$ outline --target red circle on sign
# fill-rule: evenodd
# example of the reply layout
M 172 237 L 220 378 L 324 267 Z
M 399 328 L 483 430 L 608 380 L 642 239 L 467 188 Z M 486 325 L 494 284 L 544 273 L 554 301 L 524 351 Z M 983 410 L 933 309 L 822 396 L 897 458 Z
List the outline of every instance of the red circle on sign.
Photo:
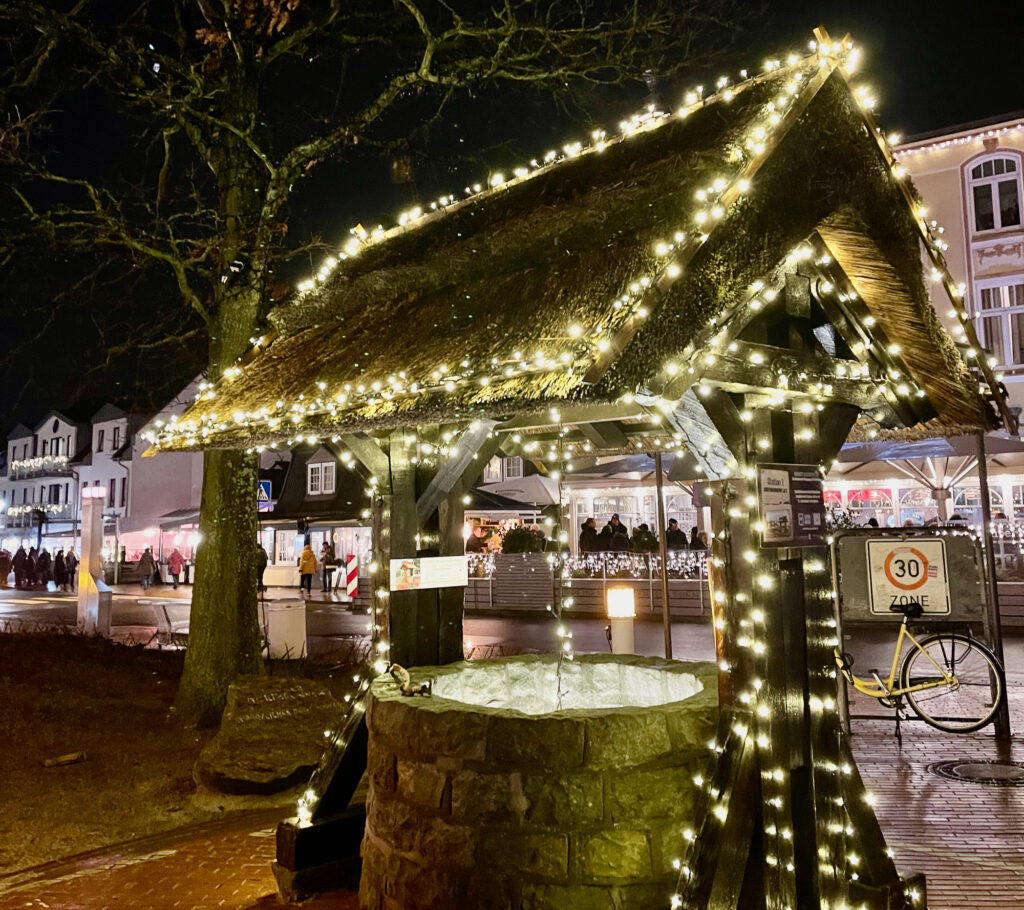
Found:
M 913 591 L 924 585 L 927 580 L 929 563 L 923 553 L 912 547 L 904 547 L 893 550 L 889 553 L 884 562 L 884 574 L 889 582 L 902 590 Z M 916 580 L 910 585 L 896 579 L 891 572 L 891 563 L 896 555 L 904 552 L 908 552 L 921 561 L 922 566 L 920 579 Z

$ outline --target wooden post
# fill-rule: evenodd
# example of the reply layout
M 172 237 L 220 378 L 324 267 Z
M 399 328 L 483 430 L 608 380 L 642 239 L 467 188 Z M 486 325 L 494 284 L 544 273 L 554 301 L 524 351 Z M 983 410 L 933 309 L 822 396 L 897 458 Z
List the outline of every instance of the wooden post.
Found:
M 978 449 L 978 464 L 979 490 L 982 508 L 983 537 L 988 593 L 986 611 L 987 623 L 991 639 L 990 643 L 1001 665 L 1005 665 L 1002 637 L 998 590 L 991 525 L 991 507 L 988 486 L 987 461 L 985 452 L 984 432 L 977 432 L 976 437 Z M 1010 722 L 1008 710 L 1008 699 L 1004 699 L 1002 705 L 995 719 L 995 731 L 998 739 L 1009 741 L 1011 734 Z
M 438 663 L 448 663 L 460 660 L 464 658 L 463 637 L 464 588 L 443 588 L 438 591 Z M 463 537 L 464 509 L 462 498 L 464 494 L 464 486 L 460 483 L 444 497 L 438 508 L 438 523 L 439 551 L 441 556 L 463 555 L 465 551 L 465 541 Z
M 663 606 L 662 612 L 665 647 L 665 655 L 667 659 L 672 659 L 672 645 L 667 562 L 666 520 L 664 500 L 662 470 L 662 455 L 660 451 L 656 451 L 654 456 L 657 496 L 657 514 L 660 527 L 659 540 L 659 546 L 661 566 L 661 579 Z
M 390 545 L 386 553 L 386 559 L 415 556 L 419 524 L 416 509 L 416 488 L 415 465 L 412 461 L 412 451 L 404 430 L 397 430 L 390 435 L 389 444 L 391 508 L 390 513 Z M 390 630 L 391 660 L 403 666 L 413 666 L 424 661 L 420 660 L 419 599 L 417 591 L 393 591 L 390 596 Z
M 835 402 L 808 409 L 765 407 L 763 395 L 747 401 L 740 433 L 734 421 L 741 398 L 718 392 L 703 396 L 702 404 L 740 466 L 745 477 L 723 481 L 712 500 L 715 532 L 712 573 L 716 644 L 721 671 L 721 706 L 733 729 L 747 726 L 739 719 L 748 711 L 754 750 L 751 770 L 723 761 L 741 776 L 713 785 L 732 798 L 721 828 L 705 823 L 690 868 L 699 871 L 683 896 L 683 907 L 763 906 L 768 909 L 841 907 L 853 892 L 871 908 L 903 909 L 912 903 L 876 826 L 853 827 L 847 805 L 854 801 L 857 815 L 863 814 L 865 794 L 853 770 L 837 714 L 834 648 L 838 644 L 827 549 L 823 546 L 785 549 L 765 547 L 754 533 L 761 521 L 756 488 L 758 463 L 797 464 L 816 470 L 837 453 L 859 413 L 858 407 Z M 750 334 L 779 349 L 805 352 L 814 345 L 809 281 L 791 275 L 779 307 L 750 328 Z M 725 903 L 715 903 L 708 878 L 721 882 L 723 874 L 734 882 Z M 750 847 L 749 864 L 722 848 L 739 837 Z M 752 833 L 743 827 L 754 811 L 758 820 Z M 702 864 L 717 865 L 728 861 L 729 869 L 701 870 Z M 739 880 L 743 882 L 745 898 L 735 901 Z M 762 893 L 751 897 L 751 886 Z

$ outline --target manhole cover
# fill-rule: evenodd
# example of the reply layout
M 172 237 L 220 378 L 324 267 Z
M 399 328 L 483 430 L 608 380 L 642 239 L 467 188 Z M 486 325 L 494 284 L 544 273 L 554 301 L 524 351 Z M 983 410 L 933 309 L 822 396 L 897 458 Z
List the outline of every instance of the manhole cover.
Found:
M 937 762 L 928 766 L 929 771 L 943 778 L 958 781 L 1005 787 L 1024 787 L 1024 762 L 1013 762 L 990 760 L 969 759 Z

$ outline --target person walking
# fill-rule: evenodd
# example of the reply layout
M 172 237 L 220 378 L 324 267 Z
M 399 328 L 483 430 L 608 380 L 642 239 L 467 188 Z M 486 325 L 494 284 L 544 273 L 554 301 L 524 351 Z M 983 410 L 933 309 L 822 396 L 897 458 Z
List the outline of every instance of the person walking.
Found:
M 316 573 L 317 565 L 317 558 L 308 542 L 306 543 L 302 551 L 298 561 L 300 576 L 300 592 L 305 591 L 305 596 L 311 596 L 311 589 L 312 577 Z
M 66 567 L 64 556 L 63 549 L 59 549 L 56 554 L 53 561 L 53 577 L 56 588 L 60 591 L 66 591 L 67 578 Z
M 150 547 L 146 547 L 138 560 L 137 567 L 140 577 L 140 582 L 144 591 L 148 591 L 152 583 L 155 570 L 155 564 Z
M 44 547 L 39 554 L 36 563 L 36 580 L 46 588 L 52 577 L 52 561 L 49 551 Z
M 322 593 L 330 593 L 332 585 L 336 562 L 333 547 L 329 542 L 325 540 L 321 548 L 320 563 L 322 570 Z
M 27 574 L 27 555 L 23 547 L 20 545 L 14 555 L 12 562 L 15 579 L 15 588 L 20 589 L 24 586 Z
M 30 547 L 26 560 L 26 584 L 29 589 L 33 589 L 37 582 L 37 566 L 38 554 L 35 547 Z
M 177 590 L 179 582 L 179 577 L 184 567 L 184 558 L 176 546 L 168 558 L 168 569 L 173 581 L 173 589 Z
M 9 551 L 5 549 L 0 549 L 0 588 L 8 588 L 8 577 L 11 573 L 13 562 L 12 557 Z
M 260 542 L 257 542 L 256 562 L 258 575 L 258 593 L 264 593 L 267 589 L 264 583 L 264 573 L 269 563 L 269 557 L 266 550 Z
M 73 551 L 69 549 L 65 555 L 64 560 L 67 579 L 67 587 L 72 592 L 76 590 L 78 561 Z

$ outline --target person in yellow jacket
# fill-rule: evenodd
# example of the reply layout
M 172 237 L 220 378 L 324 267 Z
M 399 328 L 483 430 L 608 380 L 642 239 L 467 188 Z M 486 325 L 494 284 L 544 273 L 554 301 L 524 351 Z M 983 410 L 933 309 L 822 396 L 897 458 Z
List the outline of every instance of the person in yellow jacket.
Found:
M 300 592 L 304 590 L 307 597 L 311 592 L 312 579 L 317 570 L 317 558 L 308 542 L 304 547 L 299 559 L 298 563 L 300 575 Z

